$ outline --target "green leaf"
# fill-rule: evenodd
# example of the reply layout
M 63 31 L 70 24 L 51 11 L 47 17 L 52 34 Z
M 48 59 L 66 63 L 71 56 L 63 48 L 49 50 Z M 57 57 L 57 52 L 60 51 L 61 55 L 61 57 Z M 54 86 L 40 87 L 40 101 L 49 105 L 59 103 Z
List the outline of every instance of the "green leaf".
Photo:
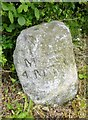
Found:
M 2 3 L 2 9 L 6 11 L 10 10 L 9 9 L 8 6 L 4 3 Z
M 79 79 L 86 79 L 87 77 L 87 75 L 83 74 L 79 74 Z
M 13 3 L 9 3 L 11 4 L 8 4 L 9 11 L 13 11 L 16 10 L 16 9 Z
M 23 9 L 22 3 L 17 9 L 18 13 L 21 13 Z
M 28 112 L 21 112 L 18 116 L 17 114 L 17 118 L 26 118 L 26 117 L 28 114 Z
M 2 51 L 2 46 L 0 44 L 0 55 L 1 57 L 3 52 Z
M 14 83 L 16 82 L 16 79 L 12 78 L 10 78 L 13 84 Z
M 0 31 L 3 31 L 4 30 L 3 26 L 0 26 Z
M 13 106 L 9 103 L 7 103 L 7 107 L 9 110 L 13 109 Z
M 10 27 L 6 27 L 6 31 L 8 32 L 12 32 L 12 29 Z
M 7 32 L 12 32 L 13 29 L 15 29 L 15 25 L 14 24 L 10 24 L 8 28 L 6 23 L 5 25 L 4 23 L 4 28 L 5 28 Z
M 19 25 L 23 26 L 25 23 L 25 18 L 23 16 L 19 16 L 21 17 L 18 17 L 18 21 Z
M 25 3 L 30 7 L 32 3 L 30 2 Z
M 35 11 L 35 16 L 38 20 L 40 17 L 39 10 L 37 8 L 33 9 L 35 10 L 34 13 Z
M 14 72 L 15 68 L 14 64 L 12 64 L 12 66 L 10 68 L 11 71 Z
M 8 16 L 10 20 L 11 23 L 15 22 L 14 21 L 13 15 L 11 11 L 9 11 Z
M 27 19 L 26 22 L 26 26 L 32 25 L 32 21 L 29 19 Z
M 35 8 L 34 4 L 32 2 L 29 6 L 34 10 Z
M 15 24 L 10 24 L 9 27 L 10 29 L 14 30 L 15 28 Z
M 83 79 L 83 74 L 79 74 L 79 78 L 82 79 Z
M 85 100 L 81 100 L 81 106 L 80 104 L 81 108 L 86 108 L 86 100 L 84 99 Z
M 26 13 L 28 10 L 28 5 L 25 5 L 24 3 L 23 8 Z
M 4 23 L 3 26 L 5 28 L 8 26 L 6 25 L 8 24 Z
M 27 5 L 23 3 L 18 7 L 18 10 L 17 8 L 18 13 L 22 13 L 23 9 L 25 13 L 26 12 L 28 11 L 28 5 Z
M 3 54 L 0 56 L 0 64 L 1 62 L 3 67 L 7 61 L 7 60 Z

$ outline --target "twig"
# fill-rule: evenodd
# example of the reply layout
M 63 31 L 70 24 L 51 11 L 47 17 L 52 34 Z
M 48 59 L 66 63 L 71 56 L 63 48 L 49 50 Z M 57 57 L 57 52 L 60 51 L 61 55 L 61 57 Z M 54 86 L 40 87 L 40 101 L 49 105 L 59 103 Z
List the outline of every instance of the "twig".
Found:
M 72 19 L 63 19 L 63 21 L 67 21 L 76 20 L 80 18 L 74 18 Z
M 13 71 L 7 70 L 0 70 L 0 72 L 5 72 L 8 73 Z

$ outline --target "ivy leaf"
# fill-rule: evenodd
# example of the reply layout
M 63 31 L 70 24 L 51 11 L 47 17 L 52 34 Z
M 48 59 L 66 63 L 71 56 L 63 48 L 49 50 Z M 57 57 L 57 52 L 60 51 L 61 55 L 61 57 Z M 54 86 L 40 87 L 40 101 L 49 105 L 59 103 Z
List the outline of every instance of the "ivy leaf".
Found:
M 19 25 L 23 26 L 25 23 L 25 18 L 23 16 L 19 16 L 21 17 L 18 17 L 18 21 Z
M 40 17 L 39 10 L 37 8 L 33 9 L 35 10 L 34 13 L 35 11 L 35 16 L 38 20 Z
M 13 15 L 11 11 L 9 11 L 8 16 L 11 23 L 15 22 L 14 21 Z

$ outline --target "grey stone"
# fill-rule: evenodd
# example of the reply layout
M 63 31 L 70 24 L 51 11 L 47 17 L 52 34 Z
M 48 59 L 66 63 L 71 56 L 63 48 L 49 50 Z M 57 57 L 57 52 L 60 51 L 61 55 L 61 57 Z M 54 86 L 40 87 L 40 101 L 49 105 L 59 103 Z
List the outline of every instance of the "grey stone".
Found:
M 68 27 L 66 27 L 64 23 L 57 21 L 53 21 L 49 23 L 45 23 L 28 28 L 22 31 L 21 32 L 17 39 L 16 46 L 13 56 L 14 60 L 14 62 L 18 76 L 23 88 L 24 92 L 37 104 L 41 104 L 58 105 L 62 104 L 74 98 L 77 93 L 78 86 L 78 82 L 76 66 L 73 50 L 72 41 L 71 35 L 69 30 Z

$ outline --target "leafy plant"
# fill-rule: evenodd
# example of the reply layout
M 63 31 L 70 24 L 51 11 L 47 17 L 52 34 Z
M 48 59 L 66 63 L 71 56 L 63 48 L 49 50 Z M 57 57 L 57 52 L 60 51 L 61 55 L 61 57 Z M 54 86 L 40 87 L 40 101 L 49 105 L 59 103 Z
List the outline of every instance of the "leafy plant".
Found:
M 35 12 L 35 16 L 39 21 L 40 16 L 39 11 L 36 7 L 34 11 Z
M 14 107 L 11 103 L 7 103 L 7 107 L 8 109 L 13 111 L 13 115 L 9 116 L 6 117 L 9 118 L 29 118 L 27 119 L 31 118 L 29 119 L 34 120 L 33 114 L 32 114 L 34 102 L 33 104 L 32 100 L 29 101 L 27 97 L 24 93 L 20 92 L 18 94 L 20 95 L 21 99 L 24 99 L 24 103 L 23 107 L 22 104 L 18 103 L 16 103 L 16 107 L 14 112 L 13 109 L 14 111 Z
M 3 67 L 7 61 L 7 60 L 4 55 L 2 49 L 1 45 L 0 48 L 0 66 L 2 66 Z
M 83 74 L 79 73 L 79 79 L 87 79 L 88 78 L 87 74 Z
M 20 2 L 1 2 L 2 9 L 1 9 L 0 13 L 2 16 L 2 23 L 0 23 L 0 32 L 2 32 L 2 37 L 0 37 L 0 39 L 2 46 L 0 46 L 0 65 L 1 63 L 3 68 L 5 68 L 6 67 L 12 71 L 12 74 L 14 74 L 15 69 L 13 63 L 13 52 L 15 48 L 16 42 L 16 40 L 20 32 L 21 31 L 26 28 L 39 24 L 45 22 L 49 22 L 53 20 L 57 20 L 65 23 L 70 29 L 72 36 L 72 38 L 77 39 L 82 32 L 83 37 L 84 35 L 88 35 L 88 4 L 86 1 L 85 3 L 81 2 L 72 3 L 72 2 L 67 3 L 67 2 L 62 3 L 62 2 L 57 3 L 52 1 L 53 2 L 45 2 L 47 3 L 41 2 L 30 2 L 27 0 L 20 0 Z M 15 105 L 12 105 L 9 101 L 6 105 L 9 111 L 10 110 L 11 111 L 11 115 L 6 117 L 9 118 L 29 118 L 34 119 L 32 112 L 33 112 L 33 103 L 30 99 L 30 103 L 28 100 L 26 96 L 21 92 L 20 95 L 23 100 L 24 98 L 24 104 L 19 103 L 18 101 L 14 102 Z M 80 73 L 79 71 L 79 79 L 83 79 L 87 78 L 87 77 L 86 73 L 81 71 Z M 83 109 L 80 110 L 80 111 L 84 110 L 85 104 L 84 99 L 83 99 L 79 101 L 81 105 L 80 105 Z M 14 85 L 16 83 L 16 79 L 15 78 L 11 76 L 11 83 Z M 72 41 L 76 44 L 79 45 L 79 41 Z M 73 108 L 75 108 L 75 100 L 73 103 Z M 79 111 L 80 117 L 82 112 L 80 112 Z M 8 91 L 7 90 L 5 94 L 7 94 Z
M 18 19 L 18 21 L 19 25 L 23 26 L 25 23 L 25 18 L 23 16 L 19 16 Z
M 86 69 L 87 71 L 87 66 L 83 66 L 83 67 L 79 69 L 79 73 L 78 76 L 80 80 L 87 79 L 88 77 L 87 73 Z
M 75 113 L 79 115 L 79 118 L 85 118 L 86 116 L 86 99 L 83 97 L 79 97 L 81 96 L 77 95 L 76 99 L 72 101 L 72 106 L 74 110 Z

